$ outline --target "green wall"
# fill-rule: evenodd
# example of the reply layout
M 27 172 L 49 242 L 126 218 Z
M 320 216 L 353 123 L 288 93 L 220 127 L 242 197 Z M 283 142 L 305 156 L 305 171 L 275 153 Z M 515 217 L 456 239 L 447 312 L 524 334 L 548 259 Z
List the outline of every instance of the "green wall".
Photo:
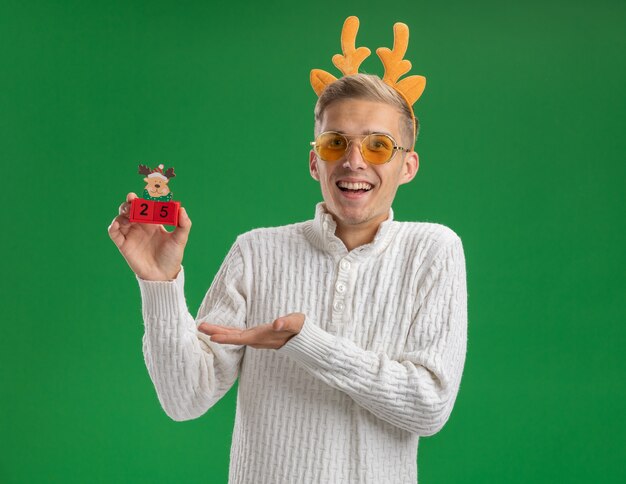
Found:
M 144 188 L 136 165 L 164 163 L 177 167 L 172 189 L 187 208 L 194 225 L 185 258 L 188 302 L 194 313 L 235 236 L 254 227 L 279 225 L 311 218 L 320 193 L 307 168 L 315 96 L 307 80 L 311 67 L 335 71 L 329 58 L 338 51 L 342 19 L 353 14 L 361 17 L 360 46 L 391 46 L 393 21 L 409 23 L 411 72 L 427 76 L 427 90 L 415 106 L 423 127 L 417 147 L 422 162 L 417 178 L 399 191 L 394 207 L 397 219 L 439 222 L 452 227 L 465 241 L 469 297 L 469 347 L 464 378 L 452 418 L 438 435 L 420 440 L 419 483 L 625 482 L 625 255 L 626 3 L 622 1 L 431 2 L 404 0 L 390 2 L 323 0 L 298 6 L 295 2 L 119 1 L 5 1 L 0 2 L 0 147 L 4 200 L 2 248 L 0 367 L 0 483 L 43 482 L 226 482 L 235 399 L 233 391 L 197 422 L 174 423 L 161 410 L 141 356 L 142 321 L 137 283 L 106 232 L 126 193 Z M 383 73 L 374 55 L 363 66 L 367 72 Z

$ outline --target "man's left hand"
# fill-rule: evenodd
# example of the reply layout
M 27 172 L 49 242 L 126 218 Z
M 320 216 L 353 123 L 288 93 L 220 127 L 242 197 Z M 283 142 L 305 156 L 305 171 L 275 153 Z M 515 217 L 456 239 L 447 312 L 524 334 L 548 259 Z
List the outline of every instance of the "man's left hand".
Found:
M 243 330 L 231 327 L 211 324 L 207 323 L 202 323 L 198 326 L 198 330 L 210 336 L 211 341 L 222 344 L 245 345 L 260 349 L 277 349 L 283 346 L 287 341 L 300 332 L 305 320 L 305 315 L 302 313 L 293 313 L 280 317 L 272 323 L 260 325 L 249 329 Z

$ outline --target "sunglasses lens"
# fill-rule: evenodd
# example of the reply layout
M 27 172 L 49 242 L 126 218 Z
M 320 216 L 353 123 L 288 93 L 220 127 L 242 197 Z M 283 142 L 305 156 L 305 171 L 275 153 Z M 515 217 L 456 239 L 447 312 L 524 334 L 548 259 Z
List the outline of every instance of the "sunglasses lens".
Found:
M 395 144 L 392 138 L 383 134 L 371 134 L 364 137 L 361 144 L 361 152 L 364 160 L 372 164 L 382 164 L 386 163 L 393 157 Z M 344 156 L 348 147 L 348 140 L 344 135 L 334 132 L 325 132 L 318 136 L 315 145 L 315 151 L 324 161 L 333 162 L 339 160 Z
M 388 162 L 391 158 L 394 152 L 394 144 L 391 138 L 385 135 L 379 134 L 371 134 L 364 138 L 362 145 L 362 150 L 365 160 L 373 164 L 382 164 Z
M 345 154 L 347 147 L 347 141 L 345 137 L 338 133 L 330 132 L 323 133 L 317 138 L 315 146 L 317 154 L 325 161 L 337 161 Z

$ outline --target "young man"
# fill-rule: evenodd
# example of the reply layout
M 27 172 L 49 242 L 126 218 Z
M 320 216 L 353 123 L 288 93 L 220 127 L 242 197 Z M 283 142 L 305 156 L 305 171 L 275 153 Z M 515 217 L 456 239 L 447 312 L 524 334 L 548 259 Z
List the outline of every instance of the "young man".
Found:
M 316 110 L 316 141 L 310 155 L 310 173 L 320 184 L 324 201 L 316 206 L 315 219 L 283 227 L 254 230 L 238 237 L 214 279 L 195 320 L 187 310 L 183 290 L 184 278 L 181 262 L 191 223 L 183 208 L 178 228 L 171 234 L 149 225 L 130 224 L 127 217 L 130 194 L 108 232 L 138 277 L 143 303 L 145 361 L 165 412 L 175 420 L 197 419 L 219 400 L 239 377 L 236 417 L 231 451 L 230 482 L 243 483 L 343 482 L 400 483 L 417 481 L 416 459 L 419 435 L 434 435 L 448 419 L 458 392 L 465 357 L 467 325 L 465 263 L 461 240 L 453 231 L 439 224 L 394 222 L 391 206 L 398 187 L 414 178 L 418 169 L 418 156 L 411 148 L 416 130 L 404 98 L 377 77 L 355 74 L 334 81 L 321 93 Z

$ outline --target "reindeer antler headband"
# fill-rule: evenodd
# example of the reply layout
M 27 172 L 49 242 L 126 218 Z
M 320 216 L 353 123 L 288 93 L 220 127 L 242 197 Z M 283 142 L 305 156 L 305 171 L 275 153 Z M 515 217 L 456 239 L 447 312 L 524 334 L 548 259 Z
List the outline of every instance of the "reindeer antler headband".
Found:
M 398 22 L 394 24 L 394 42 L 392 51 L 385 47 L 378 48 L 376 52 L 383 64 L 385 71 L 383 81 L 397 91 L 408 105 L 413 121 L 414 133 L 417 128 L 413 109 L 413 105 L 421 95 L 425 88 L 426 78 L 418 75 L 409 76 L 399 81 L 397 80 L 411 69 L 411 62 L 403 58 L 406 52 L 408 45 L 409 30 L 406 24 Z M 356 16 L 349 16 L 344 23 L 341 36 L 341 44 L 343 55 L 337 54 L 333 56 L 332 60 L 335 66 L 346 76 L 357 74 L 360 65 L 372 52 L 366 47 L 356 48 L 356 37 L 360 22 Z M 313 69 L 310 76 L 311 84 L 318 97 L 328 85 L 337 80 L 335 76 L 323 70 Z

